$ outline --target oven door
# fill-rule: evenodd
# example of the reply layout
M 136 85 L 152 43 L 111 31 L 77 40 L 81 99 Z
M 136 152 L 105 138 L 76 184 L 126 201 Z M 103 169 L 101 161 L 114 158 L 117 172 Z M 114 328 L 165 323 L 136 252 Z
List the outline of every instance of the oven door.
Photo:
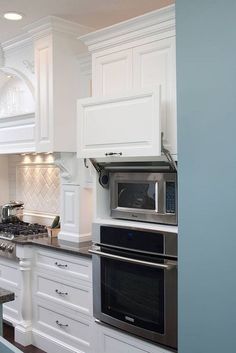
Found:
M 159 258 L 155 256 L 147 256 L 136 253 L 105 248 L 103 247 L 97 247 L 91 251 L 93 253 L 94 305 L 94 316 L 101 321 L 150 340 L 173 348 L 177 348 L 177 265 L 176 261 Z

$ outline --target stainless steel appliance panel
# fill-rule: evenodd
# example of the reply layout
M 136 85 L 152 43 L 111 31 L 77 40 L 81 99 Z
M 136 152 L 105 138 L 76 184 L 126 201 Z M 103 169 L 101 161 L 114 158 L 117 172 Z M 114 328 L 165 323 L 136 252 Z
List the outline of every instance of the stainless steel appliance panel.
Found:
M 118 227 L 107 227 L 116 231 L 113 235 L 111 232 L 111 241 L 122 229 L 127 232 L 127 249 L 123 246 L 119 247 L 120 239 L 115 242 L 114 246 L 110 244 L 104 244 L 101 235 L 102 224 L 97 230 L 100 228 L 100 237 L 99 241 L 100 245 L 94 245 L 92 250 L 93 268 L 94 304 L 94 315 L 96 319 L 130 333 L 175 349 L 177 348 L 177 235 L 169 233 L 153 232 L 149 235 L 150 239 L 156 235 L 163 240 L 163 246 L 158 244 L 158 254 L 149 253 L 148 246 L 144 245 L 145 251 L 135 249 L 130 239 L 133 235 L 135 241 L 140 229 Z M 144 236 L 148 235 L 146 228 Z

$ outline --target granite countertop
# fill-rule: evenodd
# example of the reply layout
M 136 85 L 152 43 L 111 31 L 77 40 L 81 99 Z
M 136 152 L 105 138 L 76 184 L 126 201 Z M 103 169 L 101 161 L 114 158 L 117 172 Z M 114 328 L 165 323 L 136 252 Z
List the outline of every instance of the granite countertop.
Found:
M 0 288 L 0 304 L 1 304 L 12 301 L 15 299 L 15 294 L 13 292 Z
M 21 239 L 16 239 L 13 241 L 17 244 L 26 245 L 33 245 L 48 248 L 66 252 L 72 254 L 85 256 L 91 258 L 92 255 L 88 252 L 92 245 L 92 241 L 85 241 L 77 244 L 77 243 L 59 240 L 57 239 L 59 238 L 43 237 L 45 238 L 31 239 L 27 240 Z

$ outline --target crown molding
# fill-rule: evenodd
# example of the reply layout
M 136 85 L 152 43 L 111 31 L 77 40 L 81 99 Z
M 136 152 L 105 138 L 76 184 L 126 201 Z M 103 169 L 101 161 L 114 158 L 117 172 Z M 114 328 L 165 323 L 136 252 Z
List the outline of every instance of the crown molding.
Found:
M 49 34 L 56 32 L 62 33 L 76 38 L 78 35 L 82 35 L 89 32 L 93 30 L 92 28 L 81 25 L 77 23 L 66 20 L 63 19 L 55 16 L 47 16 L 31 24 L 24 27 L 24 30 L 34 39 L 36 39 Z
M 175 34 L 175 5 L 171 5 L 166 7 L 165 7 L 131 19 L 96 31 L 79 37 L 78 39 L 85 43 L 88 47 L 90 52 L 93 52 L 98 50 L 105 49 L 112 46 L 126 43 L 132 40 L 138 39 L 149 36 L 162 33 L 169 31 L 174 31 Z
M 33 41 L 31 37 L 28 33 L 24 33 L 24 34 L 19 35 L 9 40 L 2 43 L 1 44 L 4 53 L 6 53 L 10 51 L 15 51 L 23 48 L 24 47 L 29 46 L 33 44 Z
M 33 40 L 37 39 L 54 32 L 57 32 L 69 35 L 75 38 L 79 36 L 87 33 L 93 31 L 93 28 L 84 26 L 74 22 L 68 21 L 58 17 L 54 16 L 47 16 L 33 23 L 28 25 L 23 28 L 23 34 L 16 36 L 9 40 L 2 43 L 1 44 L 2 49 L 4 53 L 21 49 L 26 46 L 33 45 Z

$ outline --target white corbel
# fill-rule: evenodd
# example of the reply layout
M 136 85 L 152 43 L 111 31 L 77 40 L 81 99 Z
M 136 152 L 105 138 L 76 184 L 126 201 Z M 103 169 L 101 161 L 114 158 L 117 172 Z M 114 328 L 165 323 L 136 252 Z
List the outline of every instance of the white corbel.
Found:
M 59 168 L 62 181 L 62 183 L 70 183 L 77 184 L 79 179 L 79 167 L 79 163 L 77 158 L 76 153 L 70 153 L 64 152 L 66 153 L 54 153 L 54 161 L 55 165 Z

